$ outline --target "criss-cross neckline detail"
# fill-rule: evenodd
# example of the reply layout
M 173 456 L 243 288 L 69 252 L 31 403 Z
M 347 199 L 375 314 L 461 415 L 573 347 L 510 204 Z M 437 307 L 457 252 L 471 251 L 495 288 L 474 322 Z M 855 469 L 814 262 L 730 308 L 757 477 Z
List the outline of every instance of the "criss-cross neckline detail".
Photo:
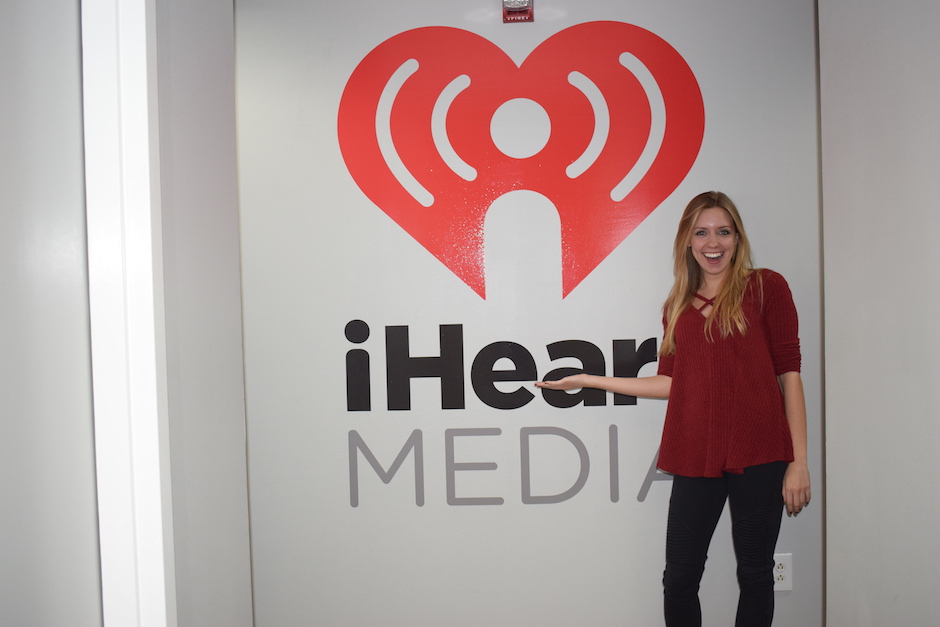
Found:
M 715 298 L 709 298 L 705 297 L 698 293 L 696 293 L 694 297 L 704 302 L 701 307 L 695 308 L 700 314 L 705 309 L 709 307 L 713 307 L 715 304 Z
M 715 298 L 707 298 L 696 292 L 695 297 L 703 301 L 704 303 L 703 307 L 711 305 L 712 306 L 714 306 L 715 300 Z

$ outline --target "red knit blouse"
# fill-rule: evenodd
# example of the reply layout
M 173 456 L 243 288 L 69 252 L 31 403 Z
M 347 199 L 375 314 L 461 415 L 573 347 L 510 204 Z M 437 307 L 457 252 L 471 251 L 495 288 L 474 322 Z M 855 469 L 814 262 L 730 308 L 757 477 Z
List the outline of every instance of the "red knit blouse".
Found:
M 705 316 L 692 306 L 679 317 L 675 330 L 676 352 L 659 358 L 658 373 L 672 378 L 658 465 L 664 472 L 692 477 L 721 477 L 723 472 L 741 474 L 746 467 L 776 461 L 793 461 L 792 443 L 777 375 L 800 370 L 801 362 L 797 314 L 788 285 L 781 275 L 769 270 L 758 270 L 750 276 L 742 307 L 748 323 L 746 334 L 735 333 L 723 339 L 716 326 L 710 341 L 705 335 Z

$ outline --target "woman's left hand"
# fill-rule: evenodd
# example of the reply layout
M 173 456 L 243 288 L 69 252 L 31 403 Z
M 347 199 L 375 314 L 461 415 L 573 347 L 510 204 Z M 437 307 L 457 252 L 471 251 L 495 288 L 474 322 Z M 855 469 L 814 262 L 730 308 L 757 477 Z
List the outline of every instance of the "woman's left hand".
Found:
M 789 464 L 784 476 L 782 493 L 786 506 L 788 516 L 798 515 L 809 503 L 811 498 L 810 479 L 807 463 L 795 461 Z

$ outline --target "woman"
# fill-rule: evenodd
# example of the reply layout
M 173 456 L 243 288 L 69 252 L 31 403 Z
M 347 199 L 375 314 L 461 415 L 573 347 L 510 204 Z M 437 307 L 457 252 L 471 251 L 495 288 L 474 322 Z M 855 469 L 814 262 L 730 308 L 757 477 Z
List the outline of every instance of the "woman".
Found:
M 664 333 L 657 376 L 638 378 L 617 378 L 578 374 L 553 382 L 537 382 L 538 387 L 563 390 L 591 387 L 634 396 L 669 399 L 658 466 L 674 476 L 667 523 L 666 566 L 663 579 L 666 626 L 691 627 L 702 625 L 698 591 L 711 538 L 726 500 L 730 508 L 739 587 L 736 627 L 771 625 L 773 614 L 773 556 L 784 506 L 789 516 L 797 514 L 810 503 L 810 481 L 807 465 L 805 404 L 801 379 L 797 316 L 788 285 L 782 276 L 766 269 L 753 269 L 749 244 L 738 212 L 731 200 L 721 192 L 706 192 L 692 199 L 682 215 L 675 242 L 675 282 L 664 306 Z

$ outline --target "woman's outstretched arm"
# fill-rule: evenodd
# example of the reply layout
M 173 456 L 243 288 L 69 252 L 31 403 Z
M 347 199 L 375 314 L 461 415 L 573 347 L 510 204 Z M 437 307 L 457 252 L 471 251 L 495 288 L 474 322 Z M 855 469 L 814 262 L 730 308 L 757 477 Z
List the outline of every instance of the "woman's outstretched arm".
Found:
M 657 375 L 646 377 L 606 377 L 586 374 L 582 373 L 563 378 L 557 381 L 544 381 L 535 383 L 536 387 L 555 390 L 569 390 L 583 388 L 596 388 L 620 394 L 645 398 L 668 398 L 671 387 L 671 377 L 664 375 Z

